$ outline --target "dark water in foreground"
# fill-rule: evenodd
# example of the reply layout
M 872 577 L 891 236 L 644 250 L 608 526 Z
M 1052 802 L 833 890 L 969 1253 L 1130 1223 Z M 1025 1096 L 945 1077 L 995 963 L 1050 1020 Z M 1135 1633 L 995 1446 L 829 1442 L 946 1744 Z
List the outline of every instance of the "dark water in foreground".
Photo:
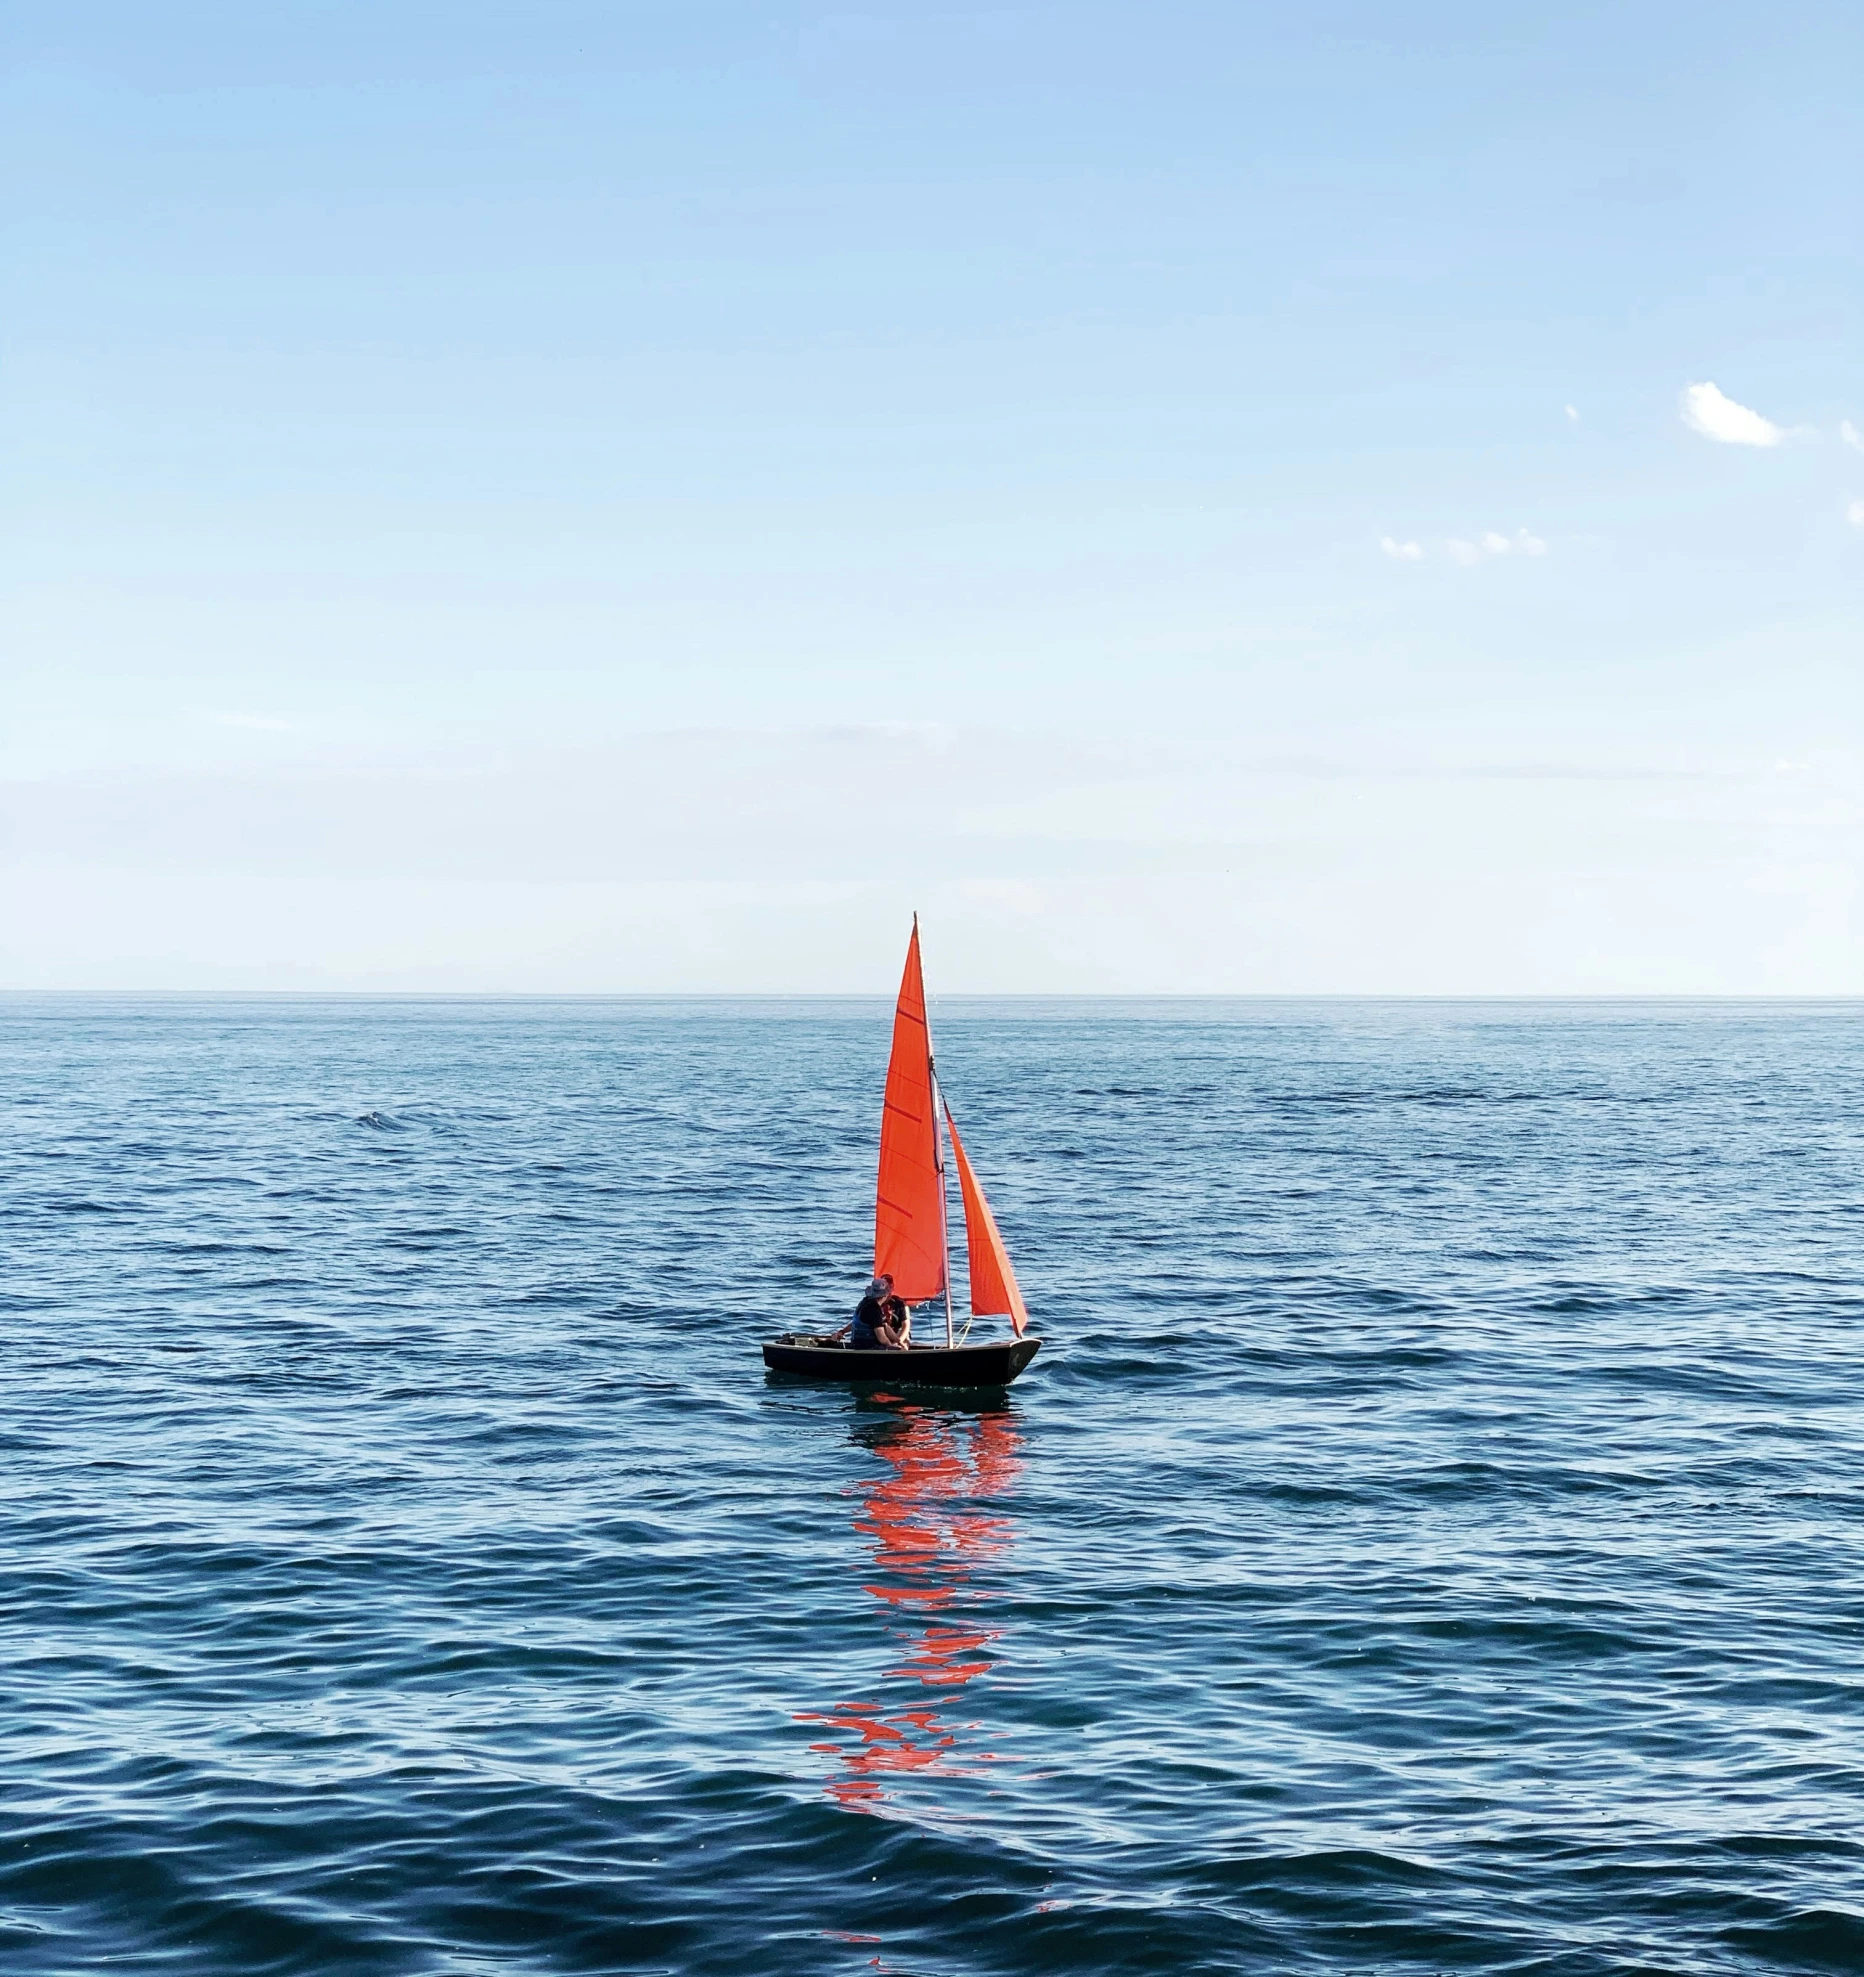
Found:
M 759 1336 L 840 1313 L 861 1277 L 886 1012 L 874 1005 L 59 1003 L 0 1003 L 5 1399 L 0 1426 L 0 1965 L 22 1977 L 81 1972 L 1687 1972 L 1864 1969 L 1864 1008 L 1647 1005 L 934 1005 L 947 1084 L 1050 1345 L 1011 1393 L 961 1408 L 768 1382 Z

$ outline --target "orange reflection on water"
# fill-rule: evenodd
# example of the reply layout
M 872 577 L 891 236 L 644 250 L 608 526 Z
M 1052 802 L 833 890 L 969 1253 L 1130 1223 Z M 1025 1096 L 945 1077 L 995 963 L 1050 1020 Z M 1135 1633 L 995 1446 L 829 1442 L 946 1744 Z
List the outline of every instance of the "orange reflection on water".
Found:
M 811 1745 L 843 1760 L 826 1787 L 831 1796 L 850 1809 L 877 1810 L 886 1797 L 885 1779 L 903 1774 L 959 1774 L 994 1758 L 986 1751 L 959 1758 L 959 1729 L 940 1719 L 938 1695 L 960 1688 L 995 1665 L 1001 1632 L 973 1616 L 981 1595 L 970 1581 L 977 1566 L 1005 1554 L 1014 1535 L 1007 1519 L 979 1511 L 977 1502 L 1007 1489 L 1019 1472 L 1019 1435 L 1008 1412 L 962 1417 L 901 1405 L 874 1431 L 867 1421 L 857 1435 L 884 1464 L 884 1472 L 862 1491 L 862 1510 L 853 1527 L 868 1538 L 879 1581 L 863 1586 L 896 1624 L 905 1623 L 906 1657 L 885 1678 L 890 1685 L 914 1684 L 929 1697 L 907 1688 L 896 1699 L 842 1702 L 829 1712 L 805 1712 L 796 1720 L 825 1724 L 852 1741 Z

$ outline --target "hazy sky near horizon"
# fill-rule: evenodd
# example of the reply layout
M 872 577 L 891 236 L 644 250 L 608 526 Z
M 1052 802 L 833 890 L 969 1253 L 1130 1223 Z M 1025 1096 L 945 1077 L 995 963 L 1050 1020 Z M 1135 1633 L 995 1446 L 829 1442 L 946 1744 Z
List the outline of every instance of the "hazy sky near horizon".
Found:
M 914 907 L 943 991 L 1864 992 L 1864 13 L 1854 6 L 887 5 L 14 3 L 0 26 L 0 987 L 824 991 L 886 988 Z

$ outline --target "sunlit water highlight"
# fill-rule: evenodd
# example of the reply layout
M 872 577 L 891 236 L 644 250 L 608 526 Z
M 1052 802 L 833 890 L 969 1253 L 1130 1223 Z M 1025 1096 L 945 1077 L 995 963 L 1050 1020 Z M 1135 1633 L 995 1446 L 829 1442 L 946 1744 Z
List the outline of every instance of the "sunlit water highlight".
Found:
M 1036 1971 L 1695 1972 L 1864 1969 L 1864 1285 L 1864 1009 L 1734 1005 L 934 1004 L 942 1070 L 1048 1343 L 1007 1396 L 856 1395 L 767 1378 L 759 1338 L 842 1317 L 863 1273 L 886 1008 L 876 1005 L 13 1001 L 0 1005 L 6 1386 L 0 1588 L 0 1953 L 11 1972 Z

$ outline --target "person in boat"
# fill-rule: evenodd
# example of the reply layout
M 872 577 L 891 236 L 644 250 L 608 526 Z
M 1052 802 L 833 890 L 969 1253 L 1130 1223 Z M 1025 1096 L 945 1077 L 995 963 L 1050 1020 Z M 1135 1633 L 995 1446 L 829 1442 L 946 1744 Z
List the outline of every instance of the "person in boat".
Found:
M 910 1340 L 910 1313 L 902 1300 L 894 1296 L 891 1276 L 881 1274 L 872 1279 L 852 1321 L 833 1337 L 846 1338 L 851 1350 L 904 1349 Z

